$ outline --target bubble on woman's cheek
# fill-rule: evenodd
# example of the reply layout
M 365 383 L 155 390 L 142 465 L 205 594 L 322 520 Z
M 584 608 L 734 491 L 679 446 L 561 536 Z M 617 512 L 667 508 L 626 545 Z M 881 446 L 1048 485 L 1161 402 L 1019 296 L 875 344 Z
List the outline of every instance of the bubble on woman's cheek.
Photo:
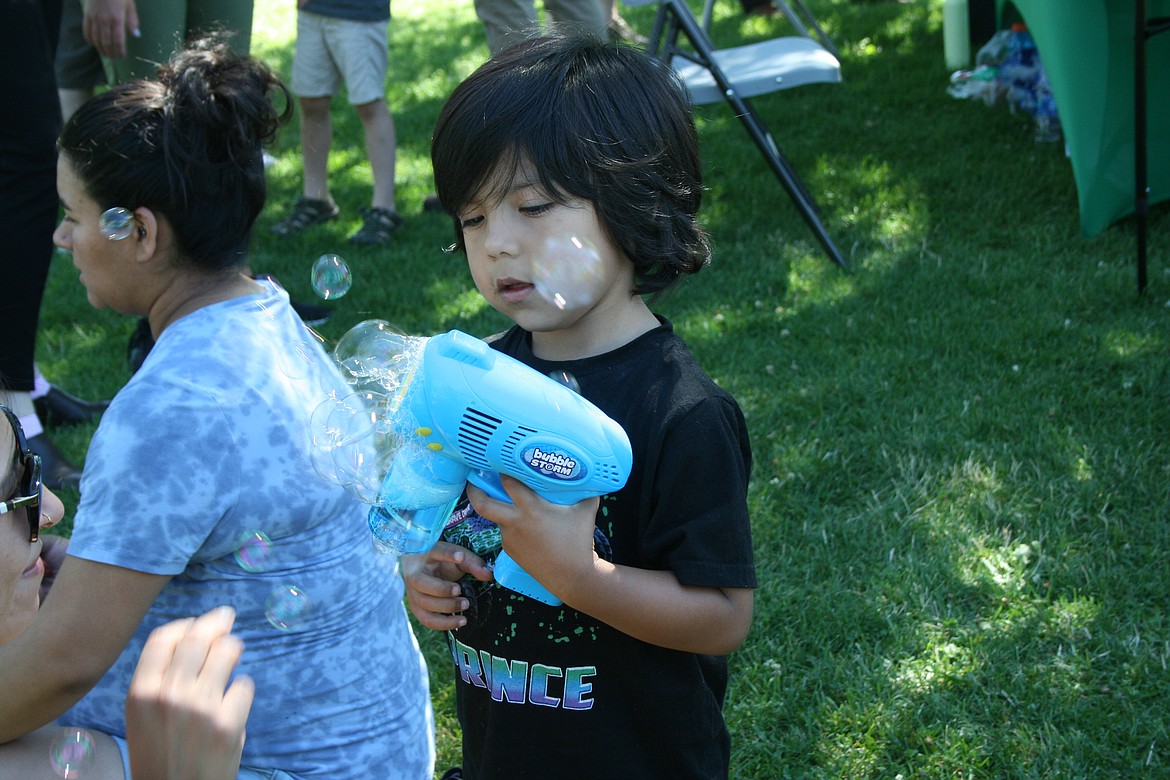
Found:
M 314 262 L 311 272 L 311 284 L 315 293 L 323 299 L 328 300 L 343 297 L 350 289 L 352 285 L 352 272 L 343 258 L 336 254 L 323 254 Z
M 559 309 L 572 309 L 586 304 L 591 301 L 598 282 L 602 280 L 603 271 L 600 253 L 592 243 L 576 236 L 553 236 L 546 239 L 541 250 L 533 261 L 533 284 L 540 295 Z
M 93 764 L 95 750 L 95 740 L 90 732 L 81 728 L 67 728 L 51 743 L 49 758 L 51 768 L 58 776 L 67 780 L 82 779 Z
M 283 631 L 291 631 L 303 625 L 309 618 L 313 610 L 313 605 L 303 590 L 296 586 L 286 585 L 275 588 L 270 594 L 265 605 L 265 614 L 268 621 L 273 627 Z
M 234 552 L 234 557 L 239 566 L 245 570 L 252 573 L 264 571 L 269 566 L 272 552 L 272 544 L 270 538 L 261 531 L 248 531 L 239 538 L 237 548 Z
M 132 235 L 135 225 L 133 212 L 123 207 L 113 207 L 103 212 L 99 218 L 99 232 L 109 240 L 114 241 L 124 240 Z

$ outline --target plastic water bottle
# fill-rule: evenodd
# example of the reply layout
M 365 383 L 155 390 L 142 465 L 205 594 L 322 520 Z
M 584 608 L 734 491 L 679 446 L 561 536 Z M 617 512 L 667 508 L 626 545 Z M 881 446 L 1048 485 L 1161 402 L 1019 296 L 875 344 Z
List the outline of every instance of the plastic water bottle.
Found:
M 1051 91 L 1046 73 L 1041 65 L 1039 77 L 1036 84 L 1035 138 L 1036 143 L 1049 143 L 1058 141 L 1061 137 L 1061 126 L 1054 97 Z
M 982 65 L 971 71 L 960 70 L 953 73 L 947 91 L 952 97 L 963 99 L 970 99 L 979 98 L 987 105 L 991 105 L 997 100 L 1000 90 L 996 66 Z
M 976 53 L 975 62 L 975 67 L 986 66 L 998 68 L 1006 58 L 1009 49 L 1013 31 L 1007 28 L 996 32 Z
M 1012 24 L 1009 46 L 1007 54 L 999 69 L 999 77 L 1006 85 L 1009 104 L 1014 108 L 1018 108 L 1032 115 L 1036 110 L 1036 95 L 1035 86 L 1039 78 L 1040 70 L 1038 53 L 1031 35 L 1023 23 Z
M 946 64 L 949 69 L 964 69 L 970 66 L 970 46 L 968 4 L 968 0 L 944 0 L 943 7 L 944 53 Z

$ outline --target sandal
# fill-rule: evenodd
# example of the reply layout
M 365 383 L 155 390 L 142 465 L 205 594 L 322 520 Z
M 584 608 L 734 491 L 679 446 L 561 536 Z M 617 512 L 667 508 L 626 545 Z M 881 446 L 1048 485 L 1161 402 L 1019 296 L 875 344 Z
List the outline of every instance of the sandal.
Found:
M 311 226 L 326 222 L 336 218 L 340 210 L 336 204 L 327 201 L 302 197 L 297 200 L 288 216 L 272 227 L 272 232 L 280 236 L 288 236 L 298 233 Z
M 352 244 L 381 245 L 389 242 L 393 233 L 404 223 L 404 219 L 396 212 L 388 209 L 377 207 L 369 207 L 361 210 L 364 220 L 363 227 L 347 239 Z

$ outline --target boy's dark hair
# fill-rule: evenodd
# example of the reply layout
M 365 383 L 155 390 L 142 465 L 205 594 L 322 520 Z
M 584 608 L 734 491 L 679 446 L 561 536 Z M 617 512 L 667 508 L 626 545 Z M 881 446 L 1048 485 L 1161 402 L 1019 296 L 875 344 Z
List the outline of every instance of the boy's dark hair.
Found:
M 262 145 L 274 139 L 278 126 L 292 114 L 288 92 L 273 71 L 258 60 L 232 52 L 223 35 L 215 34 L 196 40 L 159 67 L 156 79 L 138 79 L 113 86 L 82 105 L 64 126 L 58 145 L 99 209 L 147 207 L 167 217 L 182 259 L 205 270 L 220 270 L 242 264 L 252 228 L 266 200 Z M 280 92 L 285 106 L 279 113 L 271 98 Z
M 670 287 L 684 275 L 700 271 L 710 259 L 709 242 L 695 220 L 702 197 L 701 164 L 695 127 L 685 88 L 672 71 L 632 46 L 602 42 L 591 38 L 554 35 L 532 39 L 493 57 L 458 86 L 439 113 L 432 145 L 432 159 L 438 198 L 455 219 L 457 249 L 466 250 L 457 216 L 477 197 L 501 197 L 520 165 L 528 163 L 551 198 L 579 198 L 591 202 L 608 237 L 635 265 L 635 294 L 657 293 Z

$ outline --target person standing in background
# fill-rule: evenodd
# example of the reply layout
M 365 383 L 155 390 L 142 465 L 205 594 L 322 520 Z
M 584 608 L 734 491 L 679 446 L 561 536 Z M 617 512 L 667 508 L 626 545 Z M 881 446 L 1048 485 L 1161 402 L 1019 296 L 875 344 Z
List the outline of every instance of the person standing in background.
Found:
M 333 134 L 330 110 L 334 96 L 344 83 L 350 104 L 354 106 L 362 123 L 366 151 L 374 184 L 370 207 L 362 209 L 363 226 L 349 238 L 350 244 L 385 245 L 404 221 L 395 207 L 396 129 L 385 99 L 385 85 L 388 63 L 387 37 L 390 14 L 389 0 L 298 0 L 297 37 L 290 85 L 301 108 L 301 147 L 304 166 L 303 193 L 285 217 L 272 228 L 277 235 L 288 236 L 336 218 L 340 211 L 330 192 L 328 181 L 328 159 Z
M 34 451 L 42 457 L 44 483 L 54 488 L 77 487 L 81 471 L 66 459 L 43 429 L 45 421 L 78 422 L 98 415 L 105 405 L 86 403 L 49 384 L 36 370 L 35 355 L 40 310 L 53 253 L 52 236 L 58 210 L 56 186 L 56 140 L 62 123 L 54 74 L 54 58 L 61 21 L 61 0 L 0 0 L 4 22 L 0 27 L 0 68 L 12 76 L 5 101 L 0 102 L 0 235 L 5 236 L 5 248 L 0 254 L 0 272 L 4 280 L 4 294 L 0 296 L 0 321 L 6 332 L 0 343 L 0 402 L 12 409 L 22 423 Z

